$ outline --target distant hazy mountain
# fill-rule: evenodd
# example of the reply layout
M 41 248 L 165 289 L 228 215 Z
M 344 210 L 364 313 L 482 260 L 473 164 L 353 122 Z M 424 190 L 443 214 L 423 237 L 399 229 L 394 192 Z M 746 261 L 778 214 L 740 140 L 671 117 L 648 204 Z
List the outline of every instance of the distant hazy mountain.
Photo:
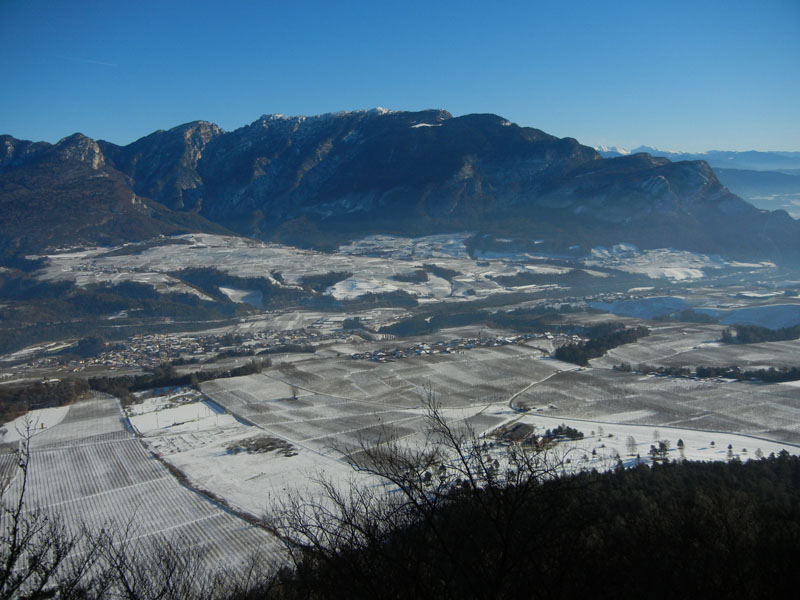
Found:
M 647 146 L 641 146 L 631 151 L 623 148 L 603 146 L 596 148 L 603 157 L 610 158 L 641 152 L 668 158 L 673 161 L 692 160 L 703 160 L 709 163 L 722 184 L 735 194 L 749 201 L 759 208 L 770 210 L 784 209 L 795 217 L 800 217 L 800 152 L 770 152 L 748 151 L 744 152 L 724 151 L 710 151 L 702 153 L 691 153 L 667 151 Z
M 730 190 L 760 208 L 770 210 L 785 210 L 795 218 L 800 218 L 800 174 L 794 175 L 785 172 L 744 170 L 736 169 L 715 168 L 714 170 L 721 182 Z
M 0 225 L 2 252 L 33 251 L 47 246 L 125 240 L 181 230 L 230 230 L 257 237 L 318 246 L 374 232 L 415 234 L 472 229 L 519 240 L 546 239 L 553 249 L 628 241 L 646 248 L 664 246 L 724 254 L 736 258 L 769 258 L 795 261 L 800 257 L 800 224 L 783 212 L 762 212 L 726 190 L 705 161 L 675 162 L 641 153 L 609 159 L 571 138 L 560 139 L 535 129 L 519 127 L 496 115 L 471 115 L 455 118 L 445 111 L 395 112 L 379 109 L 304 117 L 265 115 L 249 125 L 228 133 L 207 122 L 196 122 L 154 133 L 124 147 L 75 135 L 54 145 L 0 138 L 0 208 L 6 217 Z
M 614 146 L 610 147 L 601 146 L 596 149 L 602 156 L 609 158 L 638 153 L 645 153 L 655 156 L 666 157 L 673 161 L 702 160 L 708 162 L 712 168 L 719 168 L 762 171 L 800 171 L 800 152 L 726 151 L 715 150 L 699 153 L 693 153 L 665 150 L 649 146 L 640 146 L 631 150 Z

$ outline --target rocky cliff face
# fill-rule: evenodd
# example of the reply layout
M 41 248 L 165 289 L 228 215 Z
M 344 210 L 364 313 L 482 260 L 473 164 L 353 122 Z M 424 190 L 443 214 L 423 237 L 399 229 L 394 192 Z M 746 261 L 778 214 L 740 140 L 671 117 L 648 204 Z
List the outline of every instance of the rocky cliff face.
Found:
M 172 211 L 157 202 L 136 193 L 130 177 L 111 166 L 99 143 L 80 134 L 74 134 L 54 145 L 20 142 L 12 138 L 1 141 L 6 149 L 5 160 L 0 160 L 0 250 L 0 256 L 21 253 L 35 253 L 58 247 L 72 247 L 80 245 L 114 244 L 145 239 L 158 235 L 203 230 L 226 231 L 195 214 Z
M 224 133 L 217 125 L 202 121 L 198 121 L 176 127 L 167 131 L 158 131 L 122 148 L 102 141 L 103 151 L 109 158 L 114 167 L 132 177 L 137 194 L 151 198 L 172 209 L 196 212 L 202 207 L 203 182 L 197 171 L 197 166 L 208 143 L 216 137 Z
M 32 156 L 37 154 L 50 146 L 47 142 L 40 142 L 37 143 L 23 140 L 19 140 L 7 135 L 2 135 L 0 138 L 0 171 L 15 167 L 24 164 Z
M 800 225 L 783 213 L 761 212 L 724 189 L 705 162 L 673 162 L 641 153 L 608 160 L 571 138 L 559 139 L 536 129 L 519 127 L 496 115 L 470 115 L 455 118 L 445 111 L 395 112 L 377 109 L 306 117 L 267 115 L 231 133 L 202 121 L 156 132 L 124 147 L 75 135 L 52 147 L 0 137 L 0 179 L 12 177 L 47 157 L 65 176 L 69 171 L 77 185 L 68 200 L 80 204 L 80 181 L 85 183 L 84 195 L 95 189 L 92 177 L 104 174 L 148 206 L 159 206 L 161 223 L 207 228 L 216 223 L 244 234 L 307 243 L 320 233 L 359 235 L 380 231 L 419 233 L 470 229 L 532 237 L 559 236 L 565 241 L 577 231 L 585 244 L 630 241 L 646 247 L 666 246 L 719 253 L 738 258 L 769 258 L 797 260 L 800 255 Z

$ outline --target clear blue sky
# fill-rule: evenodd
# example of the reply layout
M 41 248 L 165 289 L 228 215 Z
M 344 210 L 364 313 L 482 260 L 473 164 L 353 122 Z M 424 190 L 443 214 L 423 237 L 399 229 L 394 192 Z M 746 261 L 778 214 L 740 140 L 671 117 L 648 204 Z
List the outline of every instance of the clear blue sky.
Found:
M 213 121 L 228 131 L 249 123 L 265 113 L 308 114 L 382 106 L 395 109 L 445 108 L 455 115 L 491 111 L 518 123 L 590 144 L 648 145 L 691 151 L 714 149 L 800 150 L 800 0 L 708 1 L 590 1 L 455 2 L 241 1 L 81 1 L 0 0 L 0 132 L 26 139 L 55 141 L 76 131 L 124 145 L 155 130 L 199 119 Z

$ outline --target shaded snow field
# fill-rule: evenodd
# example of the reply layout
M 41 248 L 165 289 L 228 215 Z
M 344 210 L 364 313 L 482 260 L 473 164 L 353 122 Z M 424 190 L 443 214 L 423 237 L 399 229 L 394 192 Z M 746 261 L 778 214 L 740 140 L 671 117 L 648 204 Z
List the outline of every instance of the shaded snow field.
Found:
M 232 301 L 238 303 L 244 303 L 249 304 L 257 308 L 263 308 L 263 295 L 261 291 L 247 290 L 243 290 L 225 287 L 219 287 L 220 292 L 224 294 Z
M 697 311 L 719 318 L 720 322 L 727 325 L 741 324 L 746 325 L 755 325 L 775 329 L 790 327 L 800 324 L 800 304 L 774 304 L 762 306 L 756 306 L 732 309 L 722 309 L 698 308 Z
M 721 325 L 671 325 L 651 328 L 651 335 L 641 339 L 635 344 L 624 345 L 611 350 L 602 357 L 590 361 L 591 366 L 609 368 L 625 362 L 635 366 L 643 363 L 656 366 L 679 367 L 715 366 L 722 367 L 733 365 L 748 369 L 791 367 L 797 366 L 800 353 L 800 340 L 792 340 L 780 342 L 765 342 L 754 344 L 722 344 L 720 339 L 726 327 Z

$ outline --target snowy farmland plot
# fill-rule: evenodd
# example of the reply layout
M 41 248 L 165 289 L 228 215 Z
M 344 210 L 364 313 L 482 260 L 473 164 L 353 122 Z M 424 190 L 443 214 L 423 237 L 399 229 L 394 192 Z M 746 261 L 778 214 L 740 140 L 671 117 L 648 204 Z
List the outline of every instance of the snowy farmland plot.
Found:
M 640 462 L 650 462 L 650 446 L 658 446 L 660 442 L 666 442 L 668 447 L 667 458 L 671 460 L 723 461 L 735 458 L 742 460 L 777 454 L 784 450 L 797 453 L 797 447 L 772 441 L 728 433 L 710 432 L 660 426 L 631 425 L 623 423 L 601 423 L 576 419 L 563 419 L 528 414 L 514 422 L 530 426 L 533 433 L 541 435 L 560 426 L 571 427 L 584 435 L 583 439 L 562 442 L 565 457 L 577 468 L 608 468 L 620 461 L 627 466 L 632 466 Z
M 379 443 L 386 434 L 408 441 L 424 439 L 425 424 L 423 400 L 431 387 L 449 419 L 469 422 L 480 435 L 521 417 L 527 422 L 579 422 L 586 431 L 615 424 L 632 428 L 635 434 L 658 427 L 679 438 L 703 440 L 708 434 L 742 447 L 796 451 L 800 438 L 800 387 L 636 375 L 598 368 L 584 369 L 547 358 L 522 345 L 477 350 L 463 355 L 422 357 L 387 363 L 335 359 L 313 360 L 295 363 L 289 368 L 274 368 L 257 375 L 205 383 L 202 390 L 222 406 L 240 415 L 269 434 L 317 455 L 320 465 L 333 465 L 348 448 Z M 709 452 L 687 455 L 703 460 L 726 459 L 728 455 Z M 257 477 L 266 477 L 268 471 L 258 470 Z
M 591 361 L 592 366 L 610 368 L 625 362 L 634 366 L 641 364 L 656 366 L 689 367 L 704 366 L 736 366 L 753 369 L 775 367 L 790 367 L 797 366 L 800 355 L 800 340 L 751 344 L 723 344 L 720 340 L 726 327 L 722 325 L 683 325 L 650 325 L 651 334 L 634 344 L 625 345 L 612 349 L 602 357 Z
M 628 344 L 611 349 L 602 357 L 591 361 L 593 366 L 609 368 L 624 362 L 634 365 L 642 363 L 657 365 L 669 363 L 681 362 L 681 357 L 705 346 L 713 347 L 716 351 L 720 345 L 719 341 L 725 328 L 719 325 L 650 325 L 650 335 L 639 340 L 634 344 Z M 693 362 L 685 362 L 686 365 L 693 365 Z
M 203 557 L 209 569 L 243 564 L 252 553 L 262 552 L 276 561 L 282 560 L 277 553 L 277 544 L 270 534 L 240 519 L 207 498 L 182 485 L 167 468 L 154 457 L 127 427 L 117 400 L 110 397 L 97 397 L 71 405 L 62 420 L 43 429 L 37 429 L 33 435 L 26 504 L 30 508 L 38 508 L 61 519 L 70 531 L 78 533 L 83 525 L 94 531 L 106 528 L 128 529 L 129 539 L 178 540 Z M 20 492 L 21 475 L 16 469 L 3 493 L 3 502 L 12 502 Z
M 609 370 L 591 369 L 560 373 L 525 392 L 516 401 L 520 407 L 536 412 L 612 423 L 617 422 L 648 424 L 702 430 L 738 433 L 796 444 L 800 443 L 800 388 L 778 384 L 764 384 L 747 382 L 700 380 L 618 372 Z

